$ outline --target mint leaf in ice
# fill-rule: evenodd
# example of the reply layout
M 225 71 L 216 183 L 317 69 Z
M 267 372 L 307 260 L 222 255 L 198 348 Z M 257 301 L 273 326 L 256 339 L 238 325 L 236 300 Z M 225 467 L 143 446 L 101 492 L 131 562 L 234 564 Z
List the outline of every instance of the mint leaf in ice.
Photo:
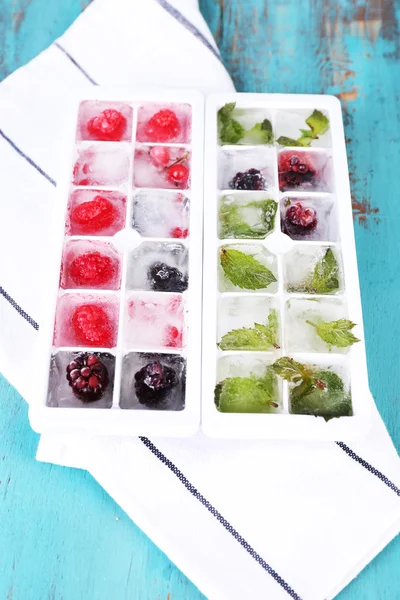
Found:
M 298 140 L 284 136 L 280 136 L 277 140 L 277 142 L 279 145 L 286 146 L 299 146 Z
M 222 268 L 226 277 L 235 285 L 243 289 L 248 289 L 253 290 L 266 288 L 272 283 L 277 281 L 275 277 L 271 271 L 252 256 L 238 250 L 222 247 L 220 253 L 220 259 Z
M 274 308 L 268 315 L 268 324 L 264 324 L 254 323 L 254 328 L 245 328 L 235 329 L 224 335 L 218 345 L 221 350 L 240 350 L 259 351 L 268 350 L 273 347 L 278 348 L 278 316 L 277 312 Z
M 323 322 L 319 324 L 315 324 L 308 320 L 306 322 L 315 328 L 316 332 L 323 341 L 330 345 L 342 348 L 350 346 L 355 343 L 360 341 L 351 331 L 355 326 L 356 324 L 349 320 L 345 319 L 339 319 L 339 320 L 328 322 Z
M 273 199 L 257 200 L 251 201 L 245 204 L 239 205 L 229 201 L 229 197 L 222 199 L 219 212 L 220 224 L 220 238 L 224 239 L 228 238 L 245 239 L 263 238 L 273 229 L 277 208 L 277 204 Z
M 245 135 L 246 131 L 240 123 L 231 116 L 237 103 L 233 102 L 224 105 L 218 112 L 218 125 L 221 143 L 226 144 L 237 144 L 240 140 Z
M 268 119 L 264 119 L 261 123 L 257 123 L 250 129 L 246 133 L 246 140 L 254 144 L 273 144 L 273 135 L 272 124 Z
M 277 380 L 272 368 L 268 367 L 262 377 L 258 377 L 252 374 L 248 377 L 230 377 L 217 384 L 215 388 L 215 403 L 216 407 L 220 412 L 237 413 L 266 413 L 275 412 L 279 405 L 279 394 Z
M 339 289 L 339 265 L 333 252 L 332 248 L 328 248 L 325 254 L 321 260 L 316 263 L 312 277 L 305 283 L 305 291 L 309 293 L 323 294 L 330 293 Z
M 311 115 L 305 120 L 310 129 L 300 129 L 301 135 L 297 140 L 284 136 L 278 137 L 277 143 L 283 146 L 310 146 L 313 141 L 317 139 L 329 129 L 329 119 L 319 110 L 315 109 Z

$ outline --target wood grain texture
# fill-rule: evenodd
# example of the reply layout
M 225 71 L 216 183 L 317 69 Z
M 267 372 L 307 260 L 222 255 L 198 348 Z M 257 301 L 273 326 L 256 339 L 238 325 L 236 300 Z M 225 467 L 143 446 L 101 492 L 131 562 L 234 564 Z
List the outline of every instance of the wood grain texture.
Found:
M 239 91 L 310 93 L 326 92 L 338 95 L 343 101 L 353 197 L 353 207 L 362 294 L 371 389 L 381 413 L 398 449 L 400 445 L 400 360 L 396 342 L 399 337 L 400 262 L 399 257 L 400 222 L 397 206 L 396 170 L 400 152 L 399 3 L 391 0 L 200 0 L 201 9 L 220 47 L 224 61 Z M 25 402 L 0 376 L 0 600 L 199 600 L 204 597 L 128 518 L 86 472 L 35 463 L 34 458 L 38 438 L 29 428 Z M 0 0 L 0 80 L 47 46 L 68 27 L 91 0 Z M 340 600 L 400 600 L 400 542 L 397 538 L 339 596 Z

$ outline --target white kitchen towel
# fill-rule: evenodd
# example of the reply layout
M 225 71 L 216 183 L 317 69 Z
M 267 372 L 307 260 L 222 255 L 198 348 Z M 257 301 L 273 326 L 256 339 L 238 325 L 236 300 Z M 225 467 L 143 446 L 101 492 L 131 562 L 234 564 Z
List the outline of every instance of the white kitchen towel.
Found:
M 38 451 L 38 459 L 88 469 L 129 515 L 190 578 L 210 600 L 240 600 L 254 598 L 320 600 L 334 597 L 400 530 L 400 462 L 379 415 L 374 408 L 372 430 L 366 440 L 352 444 L 210 440 L 200 434 L 188 440 L 134 438 L 128 439 L 66 436 L 43 436 Z M 0 151 L 2 171 L 0 298 L 0 370 L 28 401 L 34 392 L 33 356 L 35 352 L 37 331 L 46 309 L 47 286 L 46 267 L 51 248 L 49 231 L 60 157 L 57 141 L 58 122 L 63 118 L 63 98 L 74 85 L 118 84 L 190 87 L 203 91 L 229 91 L 234 88 L 223 66 L 216 47 L 194 0 L 95 0 L 61 39 L 0 85 Z

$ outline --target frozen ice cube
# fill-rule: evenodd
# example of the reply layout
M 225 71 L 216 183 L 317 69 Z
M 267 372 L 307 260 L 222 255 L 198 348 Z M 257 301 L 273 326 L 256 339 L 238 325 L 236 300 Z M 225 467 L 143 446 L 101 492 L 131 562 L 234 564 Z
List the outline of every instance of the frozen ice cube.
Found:
M 136 137 L 138 142 L 159 143 L 171 142 L 178 143 L 189 143 L 191 138 L 191 107 L 187 104 L 147 104 L 140 107 L 138 111 L 138 120 Z
M 123 357 L 122 368 L 120 404 L 121 409 L 163 410 L 178 411 L 185 409 L 186 372 L 186 361 L 182 356 L 175 354 L 149 353 L 131 352 Z
M 133 228 L 137 230 L 140 235 L 144 237 L 165 238 L 186 238 L 189 234 L 189 199 L 182 193 L 151 190 L 142 190 L 136 194 L 133 200 L 132 216 L 133 218 Z
M 83 355 L 79 352 L 63 351 L 59 351 L 51 356 L 49 383 L 47 401 L 47 406 L 53 407 L 70 408 L 111 408 L 113 395 L 115 364 L 115 357 L 109 353 L 84 353 L 84 356 L 96 356 L 105 368 L 106 374 L 101 370 L 103 377 L 101 392 L 92 387 L 88 398 L 92 397 L 97 398 L 91 401 L 83 401 L 79 395 L 75 394 L 67 379 L 67 366 L 78 357 Z M 89 381 L 90 374 L 85 377 Z
M 190 151 L 184 148 L 161 146 L 153 146 L 137 145 L 135 151 L 133 170 L 134 183 L 135 187 L 152 188 L 177 189 L 188 189 L 190 186 Z
M 102 348 L 112 348 L 116 345 L 118 324 L 119 301 L 117 296 L 110 294 L 104 295 L 92 294 L 65 293 L 59 296 L 57 305 L 54 338 L 54 346 L 63 346 L 93 347 Z
M 219 163 L 218 168 L 219 174 L 218 187 L 222 190 L 234 189 L 259 191 L 268 189 L 274 185 L 274 172 L 273 167 L 276 156 L 275 150 L 267 147 L 259 147 L 257 148 L 239 148 L 235 149 L 221 148 L 219 152 Z
M 277 211 L 277 203 L 263 192 L 238 192 L 238 193 L 222 196 L 219 201 L 219 239 L 233 238 L 240 239 L 261 239 L 266 237 L 274 228 L 276 209 Z
M 311 131 L 311 128 L 307 125 L 306 120 L 313 114 L 313 109 L 300 109 L 296 110 L 290 110 L 278 111 L 275 121 L 276 139 L 283 137 L 290 138 L 296 140 L 302 136 L 301 129 Z M 324 134 L 318 136 L 318 138 L 311 141 L 311 146 L 316 147 L 327 148 L 332 146 L 330 127 Z M 321 111 L 323 115 L 329 119 L 329 115 L 325 111 Z
M 281 230 L 294 240 L 311 241 L 334 242 L 338 240 L 338 228 L 335 203 L 332 196 L 310 197 L 288 197 L 286 196 L 281 199 L 280 205 L 281 221 Z
M 65 289 L 70 288 L 79 288 L 117 290 L 120 288 L 121 275 L 121 257 L 112 244 L 108 242 L 81 239 L 77 240 L 71 240 L 64 246 L 60 280 L 60 287 Z
M 144 242 L 130 254 L 128 265 L 127 282 L 128 289 L 147 290 L 170 292 L 182 292 L 186 290 L 188 286 L 188 250 L 183 244 L 170 242 Z
M 283 256 L 284 284 L 286 291 L 294 293 L 319 294 L 335 294 L 343 290 L 343 273 L 341 256 L 337 248 L 328 246 L 321 246 L 302 244 L 298 244 Z
M 275 293 L 278 289 L 277 276 L 277 261 L 276 256 L 271 253 L 260 244 L 231 244 L 222 246 L 218 251 L 219 271 L 219 292 L 238 292 L 242 291 Z
M 311 149 L 301 150 L 292 148 L 280 151 L 278 157 L 278 167 L 279 187 L 281 191 L 308 191 L 333 192 L 332 156 L 328 151 L 324 152 Z
M 145 349 L 182 348 L 186 346 L 186 327 L 185 318 L 186 312 L 185 301 L 181 295 L 150 293 L 140 294 L 129 294 L 126 301 L 124 334 L 126 347 L 134 349 Z
M 241 108 L 236 106 L 230 116 L 243 127 L 243 136 L 235 142 L 230 134 L 225 138 L 221 136 L 221 127 L 219 127 L 219 144 L 257 145 L 273 143 L 273 133 L 270 133 L 269 127 L 272 127 L 271 114 L 263 108 Z M 263 134 L 262 129 L 269 132 L 269 135 Z M 221 120 L 219 117 L 218 121 L 220 125 Z
M 278 377 L 273 373 L 270 367 L 273 361 L 271 356 L 250 353 L 242 354 L 236 353 L 232 355 L 224 356 L 217 361 L 217 378 L 215 392 L 215 404 L 220 412 L 243 413 L 278 413 L 282 411 L 282 384 Z
M 348 313 L 346 304 L 338 298 L 330 298 L 313 298 L 307 299 L 293 298 L 286 303 L 285 310 L 285 346 L 288 352 L 324 352 L 347 353 L 350 348 L 339 348 L 335 346 L 330 346 L 319 337 L 315 328 L 306 321 L 309 321 L 315 324 L 319 324 L 323 322 L 329 322 L 348 318 Z
M 126 196 L 116 191 L 106 191 L 82 189 L 77 189 L 72 192 L 69 199 L 66 221 L 66 234 L 71 235 L 111 236 L 119 231 L 125 226 L 126 206 Z
M 221 296 L 218 303 L 217 343 L 219 343 L 224 336 L 234 330 L 245 328 L 254 328 L 256 324 L 269 326 L 270 322 L 269 317 L 275 315 L 278 322 L 275 343 L 280 346 L 280 332 L 279 303 L 276 298 L 268 296 L 254 295 L 234 296 Z M 252 348 L 247 345 L 240 345 L 239 337 L 235 347 L 229 348 L 233 350 L 257 350 L 257 347 Z M 273 344 L 271 344 L 269 350 L 273 351 Z
M 87 100 L 80 104 L 79 109 L 77 131 L 77 140 L 121 141 L 130 141 L 132 137 L 132 108 L 129 104 L 121 102 L 111 102 L 95 100 Z
M 93 186 L 97 185 L 106 186 L 118 186 L 127 181 L 129 169 L 129 163 L 127 150 L 118 145 L 108 145 L 97 144 L 86 147 L 82 147 L 78 148 L 78 156 L 73 169 L 73 184 L 83 186 Z

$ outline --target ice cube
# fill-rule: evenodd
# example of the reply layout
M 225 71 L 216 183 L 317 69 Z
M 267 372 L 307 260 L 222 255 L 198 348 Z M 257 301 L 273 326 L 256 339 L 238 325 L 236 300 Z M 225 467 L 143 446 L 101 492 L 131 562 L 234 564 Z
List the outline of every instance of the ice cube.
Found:
M 111 102 L 95 100 L 88 100 L 81 103 L 79 109 L 77 131 L 77 140 L 121 141 L 130 141 L 132 137 L 132 108 L 129 104 L 120 102 Z
M 138 111 L 138 120 L 136 137 L 138 142 L 159 143 L 171 142 L 178 143 L 189 143 L 191 138 L 191 107 L 187 104 L 147 104 L 140 107 Z
M 115 364 L 115 357 L 109 353 L 85 353 L 66 351 L 59 351 L 51 356 L 49 383 L 47 401 L 47 406 L 53 407 L 70 408 L 111 408 L 113 396 Z M 83 357 L 96 356 L 103 366 L 100 370 L 102 375 L 101 388 L 90 388 L 89 393 L 80 393 L 76 386 L 72 387 L 69 383 L 67 377 L 67 366 L 79 356 Z M 89 383 L 91 373 L 85 377 Z M 76 388 L 77 394 L 72 390 Z M 72 382 L 72 376 L 68 377 Z
M 190 186 L 190 151 L 184 148 L 177 147 L 137 145 L 135 151 L 133 170 L 134 183 L 135 187 L 152 188 L 177 189 L 188 189 Z
M 346 304 L 338 298 L 330 298 L 313 298 L 307 299 L 293 298 L 286 303 L 285 310 L 285 346 L 288 352 L 324 352 L 347 353 L 350 348 L 339 348 L 335 346 L 330 346 L 319 337 L 315 328 L 306 321 L 309 321 L 315 324 L 319 324 L 323 322 L 329 322 L 348 318 L 348 313 Z
M 341 256 L 337 248 L 328 246 L 321 246 L 302 244 L 298 244 L 283 256 L 284 285 L 286 290 L 291 293 L 322 294 L 335 294 L 343 290 L 343 273 Z
M 127 150 L 117 145 L 108 145 L 97 144 L 86 147 L 82 147 L 78 148 L 78 157 L 75 163 L 73 171 L 73 184 L 83 186 L 93 186 L 97 185 L 106 186 L 118 186 L 127 181 L 129 169 L 129 163 Z
M 219 152 L 218 168 L 219 174 L 218 187 L 222 190 L 232 189 L 262 191 L 274 186 L 274 173 L 273 166 L 276 159 L 275 150 L 265 147 L 252 148 L 254 149 L 243 148 L 231 149 L 225 148 L 221 148 Z
M 277 276 L 277 261 L 276 256 L 271 253 L 260 244 L 231 244 L 222 246 L 218 251 L 219 273 L 219 292 L 239 292 L 244 290 L 251 292 L 265 292 L 274 293 L 278 290 Z
M 129 294 L 126 301 L 124 334 L 126 347 L 133 349 L 145 349 L 182 348 L 186 346 L 185 301 L 181 295 L 150 293 L 141 294 Z
M 279 187 L 281 191 L 298 191 L 333 192 L 332 157 L 330 153 L 311 149 L 301 150 L 297 149 L 286 149 L 279 152 L 278 159 L 278 167 Z
M 117 290 L 120 288 L 121 275 L 121 256 L 110 242 L 96 241 L 81 239 L 79 240 L 71 240 L 65 245 L 64 249 L 61 269 L 60 286 L 65 289 L 68 288 L 79 288 Z
M 73 346 L 84 347 L 113 348 L 116 344 L 118 323 L 119 301 L 117 296 L 110 294 L 105 295 L 91 294 L 64 293 L 59 297 L 57 305 L 54 339 L 54 346 Z
M 230 116 L 243 127 L 243 136 L 236 142 L 229 133 L 226 137 L 221 137 L 221 127 L 219 127 L 219 140 L 220 144 L 255 145 L 273 143 L 273 133 L 269 129 L 272 125 L 270 113 L 262 108 L 241 108 L 236 106 Z M 262 133 L 263 128 L 267 133 Z
M 272 362 L 271 355 L 267 356 L 249 353 L 243 354 L 236 353 L 232 355 L 224 356 L 217 361 L 217 378 L 215 392 L 215 402 L 217 409 L 222 412 L 239 413 L 278 413 L 282 411 L 282 383 L 272 371 L 270 366 Z
M 181 356 L 176 354 L 146 353 L 132 352 L 124 356 L 122 364 L 120 407 L 123 409 L 162 410 L 179 411 L 184 409 L 185 405 L 186 373 L 186 360 Z
M 166 292 L 182 292 L 186 290 L 188 286 L 188 250 L 183 244 L 170 242 L 144 242 L 130 254 L 128 266 L 127 281 L 127 285 L 128 289 L 161 291 Z
M 254 328 L 256 324 L 264 325 L 269 327 L 271 320 L 275 316 L 277 320 L 277 330 L 275 340 L 276 345 L 280 345 L 279 302 L 274 298 L 269 296 L 255 295 L 238 296 L 221 296 L 218 303 L 217 343 L 219 343 L 224 336 L 232 331 L 244 328 Z M 221 349 L 244 350 L 255 350 L 260 349 L 255 347 L 249 347 L 249 344 L 244 345 L 242 338 L 238 337 L 235 347 Z M 272 342 L 268 349 L 272 351 L 274 348 Z
M 238 193 L 222 196 L 219 201 L 219 239 L 233 238 L 240 239 L 261 239 L 266 237 L 274 228 L 276 209 L 277 211 L 277 203 L 263 192 L 236 192 Z
M 137 230 L 140 235 L 144 237 L 163 238 L 186 238 L 189 234 L 189 200 L 183 193 L 174 192 L 142 190 L 136 194 L 133 200 L 133 207 L 132 211 L 133 223 L 133 228 Z
M 72 191 L 69 199 L 67 216 L 66 221 L 66 234 L 71 235 L 111 236 L 120 231 L 125 225 L 126 207 L 126 196 L 116 191 L 106 191 L 82 189 Z
M 311 241 L 334 242 L 338 240 L 338 228 L 335 203 L 332 196 L 310 197 L 288 197 L 286 196 L 281 199 L 280 205 L 281 221 L 281 230 L 288 235 L 291 239 L 305 241 Z
M 306 120 L 313 114 L 313 109 L 300 109 L 296 110 L 292 110 L 278 111 L 275 121 L 275 130 L 276 138 L 285 137 L 297 140 L 302 136 L 302 129 L 311 132 L 311 128 L 307 125 Z M 318 136 L 318 138 L 311 141 L 311 146 L 316 147 L 327 148 L 332 146 L 330 127 L 324 134 Z M 326 112 L 321 111 L 324 116 L 329 118 L 329 116 Z

